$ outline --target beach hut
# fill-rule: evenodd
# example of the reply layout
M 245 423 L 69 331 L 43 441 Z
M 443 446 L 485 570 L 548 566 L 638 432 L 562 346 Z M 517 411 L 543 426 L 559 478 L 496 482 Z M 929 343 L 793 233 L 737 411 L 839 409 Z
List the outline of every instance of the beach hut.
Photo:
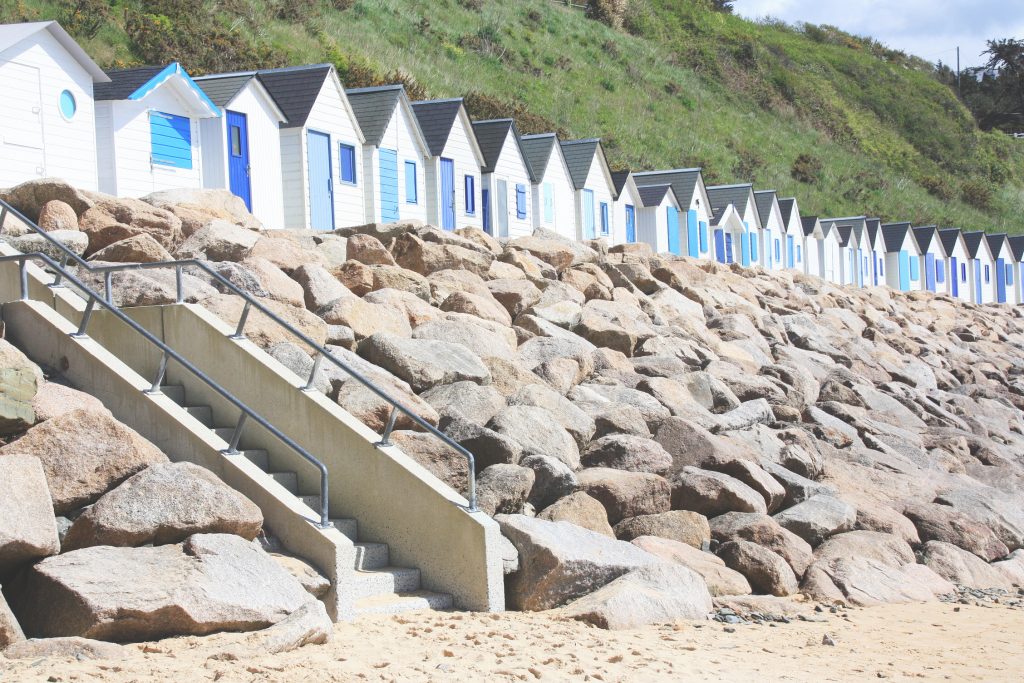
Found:
M 938 229 L 939 241 L 943 250 L 944 257 L 948 265 L 947 269 L 948 273 L 945 289 L 939 289 L 953 297 L 966 302 L 971 301 L 971 284 L 969 278 L 969 263 L 970 259 L 965 241 L 962 232 L 956 228 Z
M 480 175 L 485 162 L 462 98 L 413 102 L 413 108 L 427 144 L 430 155 L 425 173 L 427 221 L 445 230 L 454 230 L 458 227 L 483 227 L 483 212 L 480 199 Z
M 850 217 L 828 218 L 821 219 L 824 224 L 831 224 L 836 231 L 839 244 L 839 281 L 842 284 L 862 287 L 870 280 L 865 276 L 870 265 L 870 258 L 866 258 L 869 242 L 866 227 L 866 216 L 852 216 Z
M 614 213 L 613 223 L 615 227 L 609 239 L 610 245 L 638 242 L 638 215 L 643 206 L 633 175 L 630 171 L 618 171 L 611 174 L 614 191 L 613 213 Z
M 108 71 L 109 82 L 95 85 L 97 162 L 100 191 L 116 196 L 137 197 L 161 190 L 203 187 L 203 178 L 199 123 L 204 119 L 220 117 L 220 110 L 177 62 L 161 67 L 157 66 Z
M 392 223 L 403 220 L 427 220 L 425 193 L 425 171 L 429 154 L 426 143 L 410 101 L 403 86 L 399 84 L 346 90 L 346 95 L 365 139 L 362 156 L 362 166 L 365 218 L 366 222 Z
M 798 204 L 796 198 L 777 199 L 782 219 L 784 244 L 783 249 L 783 264 L 785 268 L 793 269 L 801 272 L 805 272 L 804 260 L 805 240 Z
M 908 291 L 920 289 L 921 274 L 920 269 L 920 261 L 921 255 L 917 242 L 914 238 L 911 224 L 907 221 L 898 223 L 884 224 L 881 227 L 886 247 L 886 283 L 892 288 L 901 291 Z
M 996 297 L 994 271 L 995 264 L 994 257 L 989 241 L 985 237 L 985 233 L 981 231 L 963 232 L 969 260 L 969 280 L 971 287 L 971 301 L 978 304 L 993 303 Z
M 531 191 L 532 201 L 531 212 L 534 228 L 545 228 L 558 233 L 569 239 L 575 239 L 576 235 L 575 225 L 574 190 L 572 182 L 558 138 L 553 132 L 533 135 L 521 136 L 520 140 L 523 151 L 532 174 L 532 186 Z
M 365 141 L 357 120 L 333 66 L 327 63 L 257 71 L 259 77 L 288 120 L 280 125 L 279 136 L 281 155 L 285 228 L 328 230 L 365 223 L 366 217 L 362 171 L 362 149 Z
M 713 212 L 700 167 L 662 171 L 635 172 L 631 175 L 638 188 L 649 186 L 670 185 L 679 202 L 682 213 L 681 219 L 680 252 L 694 258 L 712 258 L 712 244 L 709 232 Z
M 592 138 L 580 140 L 561 142 L 562 150 L 573 184 L 575 194 L 576 230 L 576 239 L 585 240 L 610 236 L 614 229 L 614 216 L 611 209 L 614 198 L 614 188 L 610 170 L 599 139 Z M 669 251 L 677 253 L 672 244 Z
M 919 284 L 922 290 L 933 292 L 941 291 L 946 286 L 948 265 L 945 257 L 945 253 L 938 235 L 937 226 L 915 226 L 912 231 L 920 252 L 919 267 L 922 274 Z
M 783 239 L 785 227 L 777 199 L 777 193 L 773 190 L 754 191 L 755 203 L 760 223 L 759 239 L 762 253 L 764 254 L 761 264 L 770 270 L 779 270 L 785 268 L 785 259 Z
M 833 223 L 821 222 L 822 237 L 819 249 L 823 276 L 822 278 L 834 284 L 842 284 L 842 271 L 841 266 L 842 250 L 840 245 L 841 239 L 839 231 L 835 228 Z
M 1008 290 L 1013 288 L 1015 281 L 1012 266 L 1015 260 L 1005 233 L 994 234 L 988 233 L 986 237 L 994 260 L 993 272 L 995 283 L 995 293 L 994 302 L 999 303 L 1016 303 L 1009 300 Z
M 712 208 L 713 244 L 715 261 L 726 262 L 722 258 L 738 251 L 738 259 L 732 259 L 744 266 L 754 265 L 762 262 L 763 256 L 759 238 L 761 226 L 751 183 L 707 187 L 707 193 L 709 202 Z M 734 225 L 734 220 L 727 210 L 730 205 L 734 208 L 735 218 L 743 228 L 742 232 L 736 232 Z M 738 241 L 740 247 L 730 246 L 730 241 Z
M 1013 272 L 1013 282 L 1008 284 L 1008 302 L 1019 304 L 1024 303 L 1024 282 L 1022 282 L 1022 276 L 1024 276 L 1024 235 L 1015 235 L 1007 238 L 1014 258 L 1012 266 Z
M 670 252 L 669 246 L 674 240 L 673 236 L 679 233 L 681 209 L 679 201 L 671 185 L 650 185 L 636 189 L 641 203 L 638 210 L 637 223 L 638 241 L 648 243 L 656 253 Z
M 0 25 L 0 182 L 1 188 L 44 177 L 58 177 L 79 188 L 94 191 L 98 189 L 96 129 L 94 98 L 94 85 L 109 82 L 109 78 L 56 21 Z
M 819 219 L 814 216 L 804 216 L 800 217 L 804 259 L 804 265 L 803 270 L 806 274 L 824 278 L 823 255 L 824 232 Z
M 220 117 L 203 119 L 199 122 L 203 186 L 212 189 L 228 189 L 245 203 L 248 210 L 268 228 L 284 228 L 281 152 L 279 138 L 279 125 L 286 122 L 284 114 L 254 72 L 238 74 L 205 76 L 193 79 L 220 110 Z
M 484 159 L 481 181 L 482 224 L 485 231 L 496 237 L 515 237 L 531 235 L 533 231 L 533 218 L 531 214 L 532 196 L 532 174 L 520 142 L 520 137 L 513 120 L 507 118 L 474 122 L 473 129 Z
M 870 265 L 866 272 L 866 283 L 869 276 L 870 286 L 876 286 L 885 285 L 885 246 L 884 237 L 881 230 L 881 220 L 877 218 L 865 218 L 865 225 L 868 244 Z
M 843 285 L 855 284 L 855 270 L 854 247 L 852 239 L 853 226 L 838 223 L 831 219 L 823 219 L 824 223 L 831 227 L 831 231 L 835 234 L 838 241 L 838 253 L 836 265 L 838 278 L 837 283 Z

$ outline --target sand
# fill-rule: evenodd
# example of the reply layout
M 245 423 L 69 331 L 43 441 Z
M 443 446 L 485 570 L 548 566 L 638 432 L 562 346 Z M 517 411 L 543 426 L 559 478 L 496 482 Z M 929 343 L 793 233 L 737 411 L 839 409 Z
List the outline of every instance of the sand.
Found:
M 855 681 L 881 678 L 897 681 L 1021 681 L 1024 676 L 1024 612 L 997 605 L 981 606 L 928 603 L 853 609 L 841 614 L 810 615 L 825 621 L 727 627 L 717 622 L 686 622 L 611 633 L 544 614 L 413 613 L 396 617 L 362 618 L 354 623 L 337 625 L 334 642 L 273 656 L 256 654 L 236 662 L 218 658 L 218 637 L 169 639 L 153 643 L 127 646 L 128 656 L 119 661 L 5 660 L 0 656 L 0 681 L 222 681 L 550 681 Z M 821 644 L 826 633 L 836 641 L 834 646 Z

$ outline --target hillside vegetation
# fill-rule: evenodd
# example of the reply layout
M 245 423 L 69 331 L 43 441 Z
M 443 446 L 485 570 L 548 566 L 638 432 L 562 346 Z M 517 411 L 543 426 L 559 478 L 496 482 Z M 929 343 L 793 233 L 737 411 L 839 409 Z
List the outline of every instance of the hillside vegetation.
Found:
M 950 89 L 935 79 L 933 65 L 828 27 L 756 23 L 708 9 L 701 0 L 631 0 L 613 27 L 552 0 L 215 0 L 100 1 L 4 0 L 0 20 L 53 18 L 61 20 L 104 67 L 179 60 L 195 73 L 323 61 L 335 62 L 348 86 L 402 80 L 417 98 L 467 95 L 474 116 L 514 115 L 524 133 L 555 130 L 566 136 L 602 136 L 612 165 L 636 169 L 703 166 L 709 184 L 754 180 L 760 188 L 777 188 L 783 196 L 797 195 L 803 214 L 833 215 L 866 214 L 975 229 L 1018 231 L 1019 214 L 1024 205 L 1024 144 L 1000 133 L 983 133 Z

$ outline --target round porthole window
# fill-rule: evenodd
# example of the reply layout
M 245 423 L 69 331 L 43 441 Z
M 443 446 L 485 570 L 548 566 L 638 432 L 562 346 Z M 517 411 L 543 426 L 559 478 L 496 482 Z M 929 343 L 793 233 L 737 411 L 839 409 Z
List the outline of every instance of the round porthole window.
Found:
M 77 104 L 74 96 L 69 90 L 65 90 L 60 94 L 59 105 L 61 114 L 65 119 L 70 120 L 75 116 L 77 109 Z

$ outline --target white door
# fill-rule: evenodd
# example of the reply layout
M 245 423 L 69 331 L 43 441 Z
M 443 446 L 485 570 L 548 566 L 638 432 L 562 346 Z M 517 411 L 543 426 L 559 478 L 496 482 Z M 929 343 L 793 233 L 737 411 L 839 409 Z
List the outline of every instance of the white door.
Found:
M 499 178 L 496 182 L 496 207 L 495 214 L 499 237 L 509 237 L 509 232 L 508 190 L 506 181 Z
M 45 159 L 43 145 L 43 123 L 40 78 L 39 68 L 15 62 L 0 63 L 0 82 L 3 92 L 0 98 L 0 157 L 0 186 L 13 185 L 45 175 Z

